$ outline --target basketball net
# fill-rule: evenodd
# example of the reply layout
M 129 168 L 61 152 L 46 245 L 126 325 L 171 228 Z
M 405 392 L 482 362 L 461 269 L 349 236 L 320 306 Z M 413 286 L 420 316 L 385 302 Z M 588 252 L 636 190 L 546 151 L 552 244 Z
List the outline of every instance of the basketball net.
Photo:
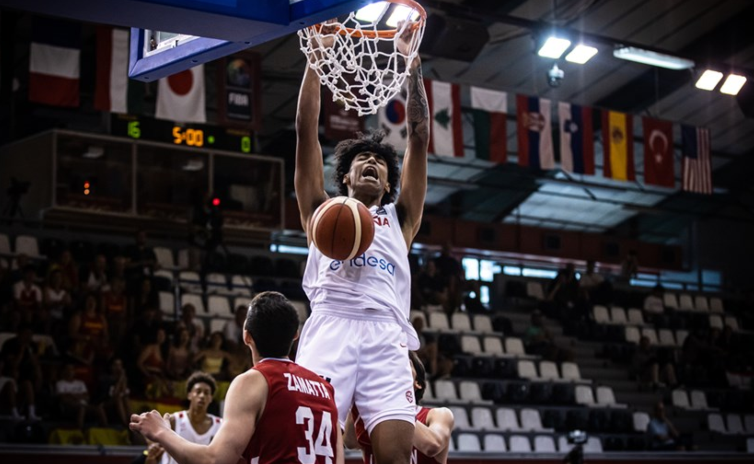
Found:
M 355 19 L 356 12 L 351 12 L 345 20 L 325 23 L 299 30 L 300 48 L 307 58 L 310 68 L 316 72 L 322 85 L 328 86 L 333 95 L 333 101 L 342 102 L 346 110 L 356 110 L 359 116 L 375 113 L 400 91 L 410 71 L 409 64 L 416 58 L 424 31 L 426 14 L 419 4 L 409 2 L 420 14 L 418 21 L 404 21 L 398 28 L 390 30 L 378 30 L 378 22 L 364 24 Z M 405 35 L 411 37 L 407 54 L 401 53 L 397 47 L 398 39 Z M 408 28 L 414 28 L 412 35 Z

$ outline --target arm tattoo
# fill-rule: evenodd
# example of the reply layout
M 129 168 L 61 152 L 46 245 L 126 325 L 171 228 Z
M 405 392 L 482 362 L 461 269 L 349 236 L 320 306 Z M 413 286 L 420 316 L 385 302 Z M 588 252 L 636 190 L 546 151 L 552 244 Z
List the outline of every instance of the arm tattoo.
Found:
M 412 70 L 409 76 L 409 87 L 407 107 L 407 112 L 408 118 L 407 123 L 408 137 L 418 137 L 424 141 L 428 141 L 429 131 L 429 111 L 420 64 Z

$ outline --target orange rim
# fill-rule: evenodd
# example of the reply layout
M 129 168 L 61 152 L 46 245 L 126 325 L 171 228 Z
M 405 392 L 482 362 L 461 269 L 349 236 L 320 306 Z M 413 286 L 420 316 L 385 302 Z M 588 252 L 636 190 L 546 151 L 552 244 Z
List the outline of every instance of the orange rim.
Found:
M 393 38 L 398 33 L 398 29 L 391 29 L 380 31 L 366 31 L 345 27 L 341 27 L 338 31 L 339 34 L 344 35 L 349 35 L 360 38 L 364 37 L 369 38 Z M 426 21 L 426 12 L 420 4 L 413 0 L 385 0 L 392 3 L 406 6 L 415 10 L 419 13 L 420 17 L 418 21 Z M 311 27 L 319 33 L 325 25 L 323 24 L 318 24 Z M 418 23 L 411 26 L 415 30 L 419 27 Z

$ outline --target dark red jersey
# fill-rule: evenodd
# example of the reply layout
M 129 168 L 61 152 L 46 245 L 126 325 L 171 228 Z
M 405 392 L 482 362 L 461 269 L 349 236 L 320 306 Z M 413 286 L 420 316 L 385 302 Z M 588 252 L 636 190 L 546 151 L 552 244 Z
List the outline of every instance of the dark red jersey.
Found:
M 282 463 L 301 464 L 330 464 L 334 463 L 338 429 L 338 415 L 334 397 L 334 389 L 328 382 L 314 373 L 288 360 L 265 359 L 253 368 L 262 373 L 266 379 L 269 388 L 265 408 L 256 425 L 255 431 L 244 455 L 252 464 Z
M 359 446 L 362 450 L 363 460 L 364 464 L 375 464 L 371 441 L 366 429 L 363 421 L 360 416 L 355 405 L 352 409 L 352 415 L 354 423 L 355 432 Z M 429 457 L 421 453 L 413 447 L 411 457 L 411 464 L 437 464 L 434 458 Z M 421 423 L 427 426 L 427 417 L 432 408 L 420 407 L 416 415 L 416 421 Z

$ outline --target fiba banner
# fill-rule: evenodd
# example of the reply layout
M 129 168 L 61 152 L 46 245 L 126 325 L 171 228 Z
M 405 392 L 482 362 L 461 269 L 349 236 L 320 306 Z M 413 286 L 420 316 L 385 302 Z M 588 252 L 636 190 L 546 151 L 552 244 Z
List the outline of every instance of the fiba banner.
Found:
M 507 93 L 478 87 L 471 87 L 471 96 L 474 120 L 474 127 L 476 154 L 477 158 L 489 160 L 498 163 L 504 163 L 507 159 L 507 135 L 506 131 L 507 109 Z
M 559 102 L 558 109 L 560 136 L 560 154 L 561 166 L 564 171 L 579 174 L 595 175 L 594 153 L 594 140 L 592 114 L 592 108 L 563 102 Z
M 156 118 L 184 122 L 195 122 L 202 123 L 206 122 L 204 65 L 198 65 L 194 67 L 159 80 L 156 113 Z
M 217 67 L 218 103 L 218 121 L 224 125 L 234 126 L 248 130 L 260 130 L 262 121 L 261 112 L 261 78 L 260 59 L 258 54 L 247 51 L 242 51 L 220 59 Z
M 395 149 L 400 152 L 404 151 L 407 147 L 406 108 L 405 97 L 400 93 L 394 97 L 384 106 L 379 109 L 378 114 L 378 120 L 379 128 L 385 132 L 386 136 L 384 141 L 394 146 Z
M 96 61 L 96 74 L 94 107 L 99 110 L 115 113 L 137 114 L 142 112 L 144 91 L 144 84 L 135 80 L 128 79 L 129 43 L 129 31 L 125 29 L 115 28 L 109 26 L 99 25 L 96 30 Z
M 542 99 L 535 97 L 528 97 L 524 95 L 517 95 L 517 116 L 518 162 L 520 166 L 544 170 L 555 169 L 551 122 L 551 101 L 547 99 Z
M 604 110 L 602 114 L 602 131 L 604 155 L 603 170 L 605 177 L 617 180 L 630 181 L 635 181 L 635 172 L 633 146 L 633 118 L 628 114 Z
M 437 155 L 463 157 L 464 153 L 462 130 L 460 95 L 460 85 L 425 79 L 424 82 L 428 100 L 431 120 L 429 152 Z
M 79 107 L 80 57 L 81 52 L 80 47 L 81 31 L 80 24 L 51 18 L 34 16 L 32 20 L 32 34 L 29 63 L 29 100 L 33 102 L 56 106 L 73 107 Z
M 674 169 L 674 155 L 673 132 L 672 122 L 664 121 L 645 117 L 642 121 L 643 125 L 644 143 L 644 176 L 646 184 L 672 188 L 675 186 Z

